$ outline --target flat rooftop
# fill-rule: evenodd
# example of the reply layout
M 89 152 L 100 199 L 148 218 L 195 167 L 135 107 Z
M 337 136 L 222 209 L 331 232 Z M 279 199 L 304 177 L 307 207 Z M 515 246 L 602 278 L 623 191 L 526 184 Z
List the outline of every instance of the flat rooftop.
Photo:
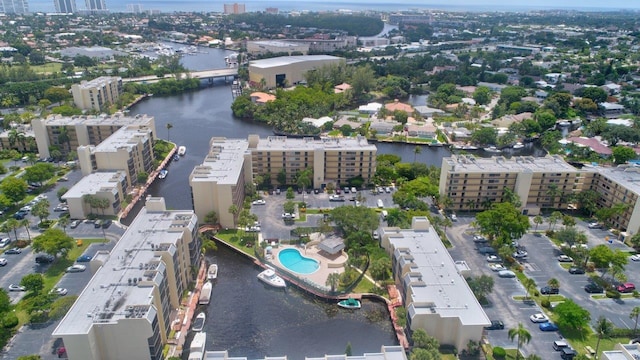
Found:
M 130 149 L 139 143 L 145 138 L 149 139 L 151 136 L 151 129 L 141 129 L 137 127 L 126 127 L 126 126 L 119 129 L 99 144 L 93 148 L 93 152 L 115 152 L 119 149 L 124 148 Z
M 407 304 L 412 303 L 414 313 L 438 314 L 443 318 L 458 317 L 463 325 L 489 325 L 490 321 L 462 275 L 458 272 L 458 267 L 434 229 L 425 217 L 414 217 L 413 224 L 419 224 L 411 229 L 383 228 L 381 234 L 382 239 L 389 235 L 389 242 L 394 250 L 394 257 L 402 267 L 410 266 L 410 270 L 402 278 L 407 288 L 411 288 L 412 299 L 407 299 Z
M 355 150 L 361 151 L 368 150 L 377 151 L 375 144 L 369 144 L 366 138 L 359 136 L 352 138 L 324 138 L 320 139 L 310 138 L 288 138 L 284 136 L 270 136 L 264 139 L 260 139 L 255 149 L 251 151 L 273 151 L 310 150 L 331 149 L 348 151 Z
M 502 156 L 487 158 L 478 158 L 472 155 L 455 155 L 443 158 L 443 163 L 447 162 L 452 169 L 451 173 L 468 173 L 475 172 L 479 173 L 494 172 L 582 172 L 565 161 L 561 157 L 557 155 L 541 157 L 525 156 L 515 156 L 510 158 L 506 158 Z
M 185 227 L 191 233 L 196 226 L 197 218 L 192 210 L 176 211 L 149 211 L 144 207 L 110 253 L 99 252 L 92 261 L 103 261 L 103 266 L 98 269 L 65 317 L 54 331 L 55 336 L 82 334 L 88 333 L 94 324 L 113 324 L 125 318 L 149 318 L 149 312 L 153 310 L 154 286 L 161 283 L 166 266 L 161 260 L 160 253 L 167 252 L 173 255 L 177 250 L 175 244 L 181 241 Z
M 254 41 L 251 43 L 258 45 L 286 48 L 297 47 L 302 46 L 299 44 L 285 41 L 273 40 L 265 40 L 261 41 Z
M 614 181 L 623 186 L 627 189 L 634 192 L 635 194 L 640 195 L 640 166 L 628 165 L 619 165 L 621 166 L 613 167 L 587 166 L 585 169 L 590 169 Z
M 244 165 L 244 154 L 247 153 L 249 144 L 247 140 L 241 139 L 212 138 L 210 142 L 210 149 L 202 164 L 195 167 L 190 176 L 190 182 L 197 182 L 202 181 L 207 182 L 214 181 L 220 184 L 227 184 L 236 185 Z
M 81 88 L 88 88 L 101 87 L 106 84 L 120 81 L 122 79 L 118 77 L 103 76 L 91 80 L 89 81 L 84 81 L 77 85 Z
M 78 198 L 88 194 L 93 195 L 99 192 L 117 192 L 118 186 L 121 181 L 127 177 L 123 172 L 96 172 L 85 176 L 63 195 L 63 198 Z
M 293 64 L 306 62 L 317 61 L 323 61 L 332 60 L 336 61 L 340 60 L 344 60 L 343 58 L 327 55 L 302 55 L 300 56 L 287 56 L 272 58 L 258 60 L 254 60 L 250 62 L 250 67 L 261 68 L 267 68 L 284 66 L 288 66 Z
M 67 116 L 55 115 L 47 117 L 44 122 L 48 126 L 75 126 L 79 125 L 94 126 L 123 126 L 130 125 L 145 126 L 154 121 L 154 117 L 142 114 L 131 116 L 127 116 L 121 113 L 116 113 L 113 115 L 102 114 L 97 116 L 89 115 L 72 116 L 72 117 Z

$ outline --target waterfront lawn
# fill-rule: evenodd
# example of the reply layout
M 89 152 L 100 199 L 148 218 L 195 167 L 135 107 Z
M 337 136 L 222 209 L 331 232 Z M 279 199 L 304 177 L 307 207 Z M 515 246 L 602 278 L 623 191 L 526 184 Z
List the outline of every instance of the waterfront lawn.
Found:
M 245 246 L 250 243 L 246 241 L 248 236 L 253 236 L 252 233 L 246 233 L 245 231 L 241 231 L 233 229 L 226 230 L 221 230 L 214 236 L 224 241 L 229 244 L 247 254 L 254 257 L 254 250 L 252 246 L 251 247 Z

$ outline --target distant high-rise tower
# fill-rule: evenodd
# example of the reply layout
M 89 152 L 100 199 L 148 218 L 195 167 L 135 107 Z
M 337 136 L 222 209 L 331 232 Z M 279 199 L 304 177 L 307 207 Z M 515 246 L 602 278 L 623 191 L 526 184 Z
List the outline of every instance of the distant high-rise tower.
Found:
M 76 4 L 75 0 L 54 0 L 54 4 L 55 6 L 56 12 L 61 13 L 75 13 L 76 11 Z
M 106 11 L 107 9 L 106 5 L 105 0 L 85 0 L 86 4 L 87 10 L 92 11 Z
M 144 12 L 143 7 L 143 5 L 139 4 L 127 4 L 127 11 L 135 14 L 139 14 Z
M 240 14 L 245 13 L 245 4 L 242 4 L 234 3 L 232 4 L 224 4 L 224 14 Z
M 29 12 L 27 0 L 0 0 L 0 13 L 11 14 L 25 14 Z

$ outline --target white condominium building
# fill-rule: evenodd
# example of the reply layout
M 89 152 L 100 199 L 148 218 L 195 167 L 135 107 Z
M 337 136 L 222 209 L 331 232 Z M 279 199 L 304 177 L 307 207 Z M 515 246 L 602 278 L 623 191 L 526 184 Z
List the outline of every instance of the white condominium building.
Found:
M 89 81 L 83 81 L 79 84 L 72 85 L 71 90 L 73 96 L 74 104 L 79 108 L 85 110 L 93 109 L 98 111 L 103 110 L 108 106 L 114 104 L 119 98 L 122 92 L 122 79 L 118 77 L 103 76 Z

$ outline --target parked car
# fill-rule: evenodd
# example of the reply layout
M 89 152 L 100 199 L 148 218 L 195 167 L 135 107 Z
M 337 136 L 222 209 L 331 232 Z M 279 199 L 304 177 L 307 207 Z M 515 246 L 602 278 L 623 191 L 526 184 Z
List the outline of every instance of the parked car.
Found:
M 101 227 L 105 229 L 110 227 L 113 222 L 111 219 L 107 219 L 102 221 Z
M 566 341 L 562 340 L 557 340 L 553 342 L 553 346 L 552 344 L 554 350 L 559 351 L 563 348 L 569 347 L 568 343 Z
M 528 255 L 527 251 L 521 250 L 519 250 L 513 253 L 513 257 L 517 259 L 523 259 L 528 257 Z
M 385 190 L 386 193 L 391 193 L 391 187 L 386 187 Z
M 583 268 L 577 267 L 572 267 L 568 270 L 570 274 L 585 274 L 585 270 Z
M 350 193 L 350 191 L 349 187 L 344 187 L 343 192 L 344 190 L 345 195 L 346 194 Z
M 640 261 L 640 254 L 635 254 L 631 256 L 630 255 L 630 259 L 633 261 Z
M 490 255 L 486 257 L 487 262 L 494 263 L 500 263 L 502 262 L 502 258 L 496 255 Z
M 345 201 L 345 197 L 341 195 L 330 195 L 329 197 L 329 201 L 338 202 L 343 202 Z
M 85 265 L 75 264 L 66 268 L 65 272 L 70 273 L 78 272 L 82 272 L 86 270 L 86 266 Z
M 295 214 L 287 213 L 283 213 L 282 216 L 283 219 L 286 220 L 291 220 L 295 219 Z
M 0 258 L 0 266 L 6 266 L 7 264 L 7 260 L 4 258 Z
M 453 222 L 457 221 L 457 215 L 454 213 L 453 212 L 450 216 L 451 221 L 455 221 Z
M 4 238 L 0 239 L 0 248 L 3 248 L 7 246 L 11 243 L 11 239 L 9 238 Z
M 602 293 L 604 290 L 605 289 L 601 286 L 597 284 L 594 283 L 590 283 L 586 285 L 585 286 L 584 288 L 587 293 Z
M 357 193 L 357 189 L 355 187 L 351 187 L 350 190 L 352 193 Z
M 63 288 L 55 287 L 57 288 L 53 288 L 50 292 L 50 294 L 62 296 L 66 295 L 68 292 L 68 290 L 64 288 Z
M 275 191 L 276 195 L 277 195 L 281 194 L 281 190 L 278 188 L 277 187 Z
M 574 359 L 577 355 L 578 353 L 573 349 L 569 347 L 565 347 L 560 350 L 561 352 L 561 359 L 566 360 L 570 360 Z
M 497 254 L 497 251 L 492 247 L 485 246 L 478 248 L 478 250 L 481 254 L 489 255 L 493 255 Z
M 502 278 L 515 278 L 516 276 L 516 275 L 513 271 L 507 270 L 503 270 L 498 272 L 498 276 Z
M 547 332 L 558 331 L 558 326 L 551 322 L 546 322 L 544 323 L 539 324 L 539 330 Z
M 558 255 L 557 260 L 560 262 L 573 262 L 573 259 L 570 257 L 566 255 L 563 254 L 559 256 Z
M 624 283 L 617 286 L 617 291 L 621 293 L 629 293 L 634 291 L 635 290 L 635 286 L 633 283 L 627 282 L 628 283 Z
M 480 235 L 474 235 L 473 237 L 473 241 L 476 242 L 480 243 L 481 242 L 486 242 L 488 241 L 484 236 Z
M 80 255 L 76 260 L 76 262 L 90 262 L 92 258 L 92 256 L 86 255 Z
M 593 221 L 588 224 L 588 228 L 595 229 L 601 229 L 603 226 L 597 222 Z
M 5 255 L 10 254 L 21 254 L 22 250 L 23 249 L 17 248 L 13 248 L 6 250 L 4 253 Z
M 75 220 L 70 223 L 70 228 L 73 229 L 77 228 L 81 222 L 80 220 Z
M 54 256 L 47 254 L 41 254 L 36 256 L 35 261 L 36 263 L 41 264 L 47 263 L 51 263 L 55 260 Z
M 26 291 L 26 288 L 23 286 L 18 285 L 14 284 L 10 284 L 8 288 L 10 292 L 11 291 Z
M 500 330 L 504 329 L 504 324 L 502 321 L 498 320 L 491 320 L 491 325 L 486 327 L 484 327 L 484 329 L 489 330 Z
M 548 317 L 543 313 L 537 313 L 530 316 L 530 318 L 531 322 L 536 323 L 544 323 L 549 321 Z
M 491 263 L 490 262 L 489 267 L 492 271 L 500 271 L 507 270 L 502 264 Z
M 314 191 L 314 194 L 319 194 L 320 190 L 316 188 L 317 189 L 312 190 Z
M 559 294 L 559 288 L 557 288 L 549 286 L 545 286 L 540 289 L 540 293 L 544 295 L 555 294 Z

